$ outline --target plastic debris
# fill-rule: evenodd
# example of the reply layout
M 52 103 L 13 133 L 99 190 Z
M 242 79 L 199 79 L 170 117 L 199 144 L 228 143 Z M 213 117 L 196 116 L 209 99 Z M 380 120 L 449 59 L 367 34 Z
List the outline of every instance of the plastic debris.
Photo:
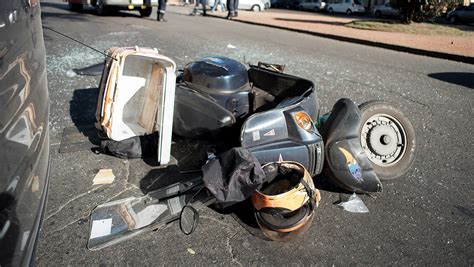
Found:
M 234 49 L 237 47 L 231 44 L 229 44 L 228 43 L 227 48 Z
M 96 175 L 93 180 L 93 185 L 106 184 L 110 184 L 114 182 L 115 176 L 113 173 L 112 169 L 101 169 Z
M 76 72 L 72 71 L 74 70 L 69 70 L 66 72 L 66 76 L 70 78 L 72 78 L 76 76 L 77 75 Z
M 189 248 L 187 248 L 188 253 L 192 254 L 190 255 L 195 255 L 196 253 L 193 249 Z
M 346 202 L 342 202 L 338 204 L 337 205 L 341 207 L 345 210 L 354 213 L 368 213 L 369 211 L 365 204 L 363 202 L 356 194 L 357 193 L 353 193 L 350 198 Z

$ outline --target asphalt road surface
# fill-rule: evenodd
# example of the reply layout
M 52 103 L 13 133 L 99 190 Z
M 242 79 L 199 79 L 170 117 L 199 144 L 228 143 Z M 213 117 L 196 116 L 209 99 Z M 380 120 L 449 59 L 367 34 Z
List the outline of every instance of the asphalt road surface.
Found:
M 98 251 L 89 251 L 86 246 L 89 235 L 89 213 L 95 206 L 114 199 L 141 195 L 144 187 L 160 182 L 154 173 L 153 163 L 140 160 L 126 160 L 91 153 L 89 139 L 94 141 L 93 124 L 99 76 L 77 76 L 72 70 L 103 62 L 102 55 L 46 29 L 44 33 L 47 51 L 49 89 L 51 100 L 51 179 L 48 207 L 35 262 L 40 265 L 124 264 L 243 265 L 346 265 L 351 264 L 374 265 L 474 265 L 473 194 L 474 140 L 473 136 L 474 66 L 460 63 L 330 40 L 297 33 L 250 25 L 214 18 L 187 15 L 191 8 L 168 7 L 167 23 L 157 23 L 155 10 L 150 18 L 142 19 L 132 12 L 103 17 L 96 16 L 90 8 L 79 14 L 68 11 L 65 3 L 57 1 L 41 1 L 44 27 L 60 31 L 100 50 L 115 46 L 145 46 L 158 48 L 161 53 L 172 58 L 181 69 L 185 63 L 210 55 L 226 56 L 247 63 L 268 62 L 286 64 L 286 72 L 315 81 L 323 112 L 328 111 L 338 98 L 347 97 L 359 103 L 375 99 L 388 100 L 394 103 L 411 119 L 417 134 L 417 156 L 412 170 L 400 179 L 384 182 L 384 192 L 373 197 L 361 196 L 370 211 L 366 214 L 353 214 L 339 209 L 334 203 L 340 199 L 340 193 L 329 190 L 322 190 L 322 201 L 313 224 L 304 237 L 288 243 L 269 242 L 256 237 L 233 213 L 220 213 L 208 208 L 202 209 L 200 224 L 194 234 L 185 237 L 175 223 L 160 231 L 145 233 L 123 242 Z M 112 168 L 117 178 L 112 185 L 93 186 L 92 181 L 97 169 Z M 188 252 L 189 247 L 195 254 Z

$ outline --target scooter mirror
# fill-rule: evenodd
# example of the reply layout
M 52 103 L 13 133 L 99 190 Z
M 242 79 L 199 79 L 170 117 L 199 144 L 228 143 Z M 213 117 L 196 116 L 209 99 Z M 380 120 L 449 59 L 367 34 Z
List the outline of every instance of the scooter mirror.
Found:
M 184 234 L 189 235 L 194 232 L 198 224 L 199 218 L 199 214 L 197 210 L 193 207 L 189 205 L 186 205 L 182 210 L 180 216 L 180 228 L 181 230 Z

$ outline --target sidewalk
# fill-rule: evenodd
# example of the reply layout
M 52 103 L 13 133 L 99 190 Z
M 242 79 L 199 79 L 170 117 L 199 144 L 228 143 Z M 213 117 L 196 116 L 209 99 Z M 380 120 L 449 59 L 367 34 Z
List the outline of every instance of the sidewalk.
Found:
M 442 58 L 474 64 L 474 26 L 466 26 L 465 36 L 445 36 L 403 33 L 356 29 L 345 26 L 345 24 L 355 20 L 367 20 L 367 18 L 333 16 L 325 14 L 274 9 L 263 12 L 239 11 L 239 16 L 232 20 L 241 22 L 268 26 L 311 34 L 323 37 L 385 48 L 400 51 Z M 226 12 L 209 13 L 211 16 L 225 18 Z

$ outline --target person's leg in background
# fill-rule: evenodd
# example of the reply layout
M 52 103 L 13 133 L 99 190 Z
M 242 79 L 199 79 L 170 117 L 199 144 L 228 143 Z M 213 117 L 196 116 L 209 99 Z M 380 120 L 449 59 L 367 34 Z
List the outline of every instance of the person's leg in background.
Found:
M 221 6 L 221 11 L 224 12 L 225 10 L 225 6 L 223 2 L 223 0 L 218 0 Z
M 218 3 L 219 5 L 220 0 L 215 0 L 214 4 L 211 8 L 211 12 L 214 12 L 216 10 Z
M 233 3 L 234 1 L 233 5 L 234 3 L 234 17 L 237 17 L 238 15 L 238 10 L 239 0 L 234 0 Z
M 226 18 L 229 19 L 233 19 L 231 18 L 235 17 L 235 13 L 234 4 L 235 0 L 227 0 L 227 4 L 228 14 Z
M 202 15 L 204 16 L 208 15 L 206 13 L 206 4 L 207 0 L 200 0 L 202 5 L 202 9 L 203 11 Z
M 158 4 L 157 19 L 159 21 L 166 22 L 166 19 L 165 21 L 164 16 L 166 12 L 166 0 L 158 0 Z

